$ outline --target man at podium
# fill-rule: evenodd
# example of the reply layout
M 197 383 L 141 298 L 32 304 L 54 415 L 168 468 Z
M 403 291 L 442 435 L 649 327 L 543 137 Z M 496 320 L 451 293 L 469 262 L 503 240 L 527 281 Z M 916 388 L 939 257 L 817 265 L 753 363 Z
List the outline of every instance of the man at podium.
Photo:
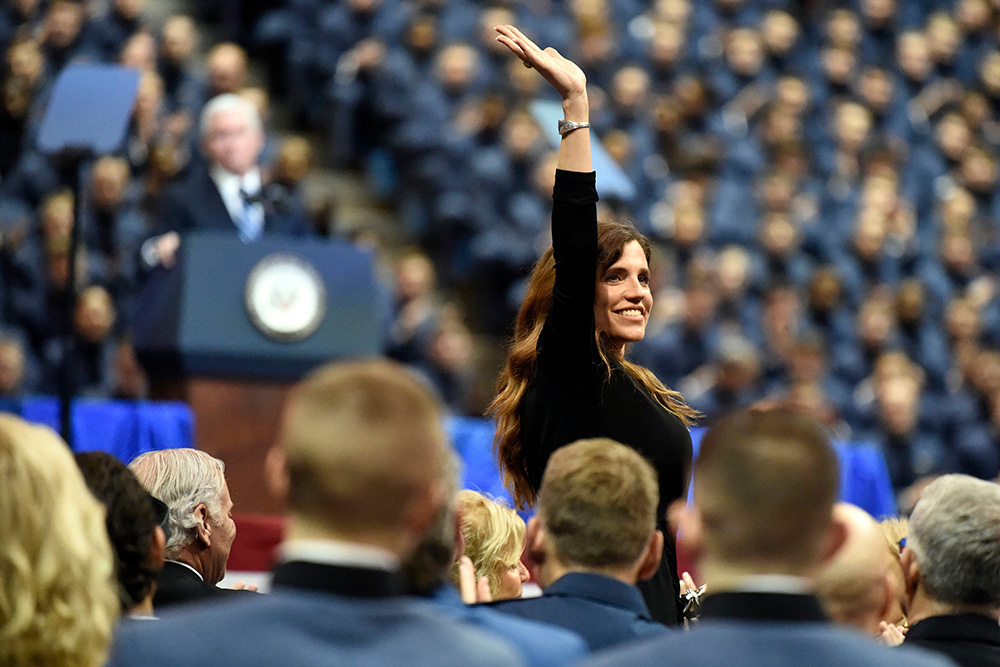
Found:
M 230 230 L 246 243 L 252 243 L 265 234 L 304 236 L 312 232 L 301 205 L 279 186 L 264 184 L 259 160 L 266 139 L 258 109 L 248 100 L 236 94 L 224 94 L 215 97 L 205 105 L 200 118 L 200 146 L 208 164 L 195 166 L 189 175 L 164 193 L 159 216 L 157 235 L 144 242 L 141 248 L 141 259 L 146 268 L 172 267 L 183 233 L 195 230 Z

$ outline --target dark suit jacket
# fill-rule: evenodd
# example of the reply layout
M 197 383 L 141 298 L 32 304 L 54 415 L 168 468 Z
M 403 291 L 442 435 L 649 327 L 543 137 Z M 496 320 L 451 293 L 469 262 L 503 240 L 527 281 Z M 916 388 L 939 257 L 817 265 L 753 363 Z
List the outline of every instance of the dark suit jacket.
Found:
M 584 638 L 592 652 L 651 635 L 670 632 L 666 627 L 652 620 L 642 596 L 636 587 L 602 575 L 579 573 L 569 573 L 560 578 L 546 589 L 541 597 L 524 599 L 498 601 L 492 605 L 496 610 L 532 620 L 549 623 L 574 631 Z
M 164 667 L 204 662 L 207 655 L 214 667 L 302 667 L 344 665 L 399 667 L 403 665 L 501 667 L 524 665 L 522 656 L 511 644 L 443 616 L 439 610 L 422 600 L 402 595 L 403 585 L 398 575 L 379 570 L 290 561 L 275 568 L 272 592 L 249 604 L 229 600 L 162 614 L 158 623 L 127 623 L 119 626 L 108 665 L 116 666 Z
M 836 627 L 828 622 L 816 598 L 809 595 L 774 593 L 721 593 L 706 597 L 700 622 L 689 632 L 670 633 L 665 636 L 607 652 L 582 664 L 588 667 L 653 664 L 683 665 L 687 667 L 842 667 L 942 667 L 954 664 L 944 658 L 924 651 L 884 647 L 859 633 Z
M 206 167 L 196 167 L 186 178 L 168 188 L 163 195 L 158 218 L 157 235 L 173 230 L 180 233 L 196 230 L 230 230 L 235 234 L 237 229 L 219 192 Z M 311 231 L 304 212 L 294 197 L 279 194 L 279 186 L 265 184 L 261 191 L 265 212 L 264 233 L 297 236 L 308 235 Z
M 157 579 L 157 588 L 154 596 L 153 605 L 156 613 L 173 605 L 210 600 L 227 599 L 233 596 L 245 596 L 247 592 L 221 588 L 203 581 L 197 574 L 185 566 L 171 562 L 166 562 Z
M 946 655 L 963 667 L 1000 665 L 1000 627 L 996 620 L 977 614 L 959 614 L 931 617 L 918 622 L 909 629 L 904 644 L 908 646 L 916 646 Z

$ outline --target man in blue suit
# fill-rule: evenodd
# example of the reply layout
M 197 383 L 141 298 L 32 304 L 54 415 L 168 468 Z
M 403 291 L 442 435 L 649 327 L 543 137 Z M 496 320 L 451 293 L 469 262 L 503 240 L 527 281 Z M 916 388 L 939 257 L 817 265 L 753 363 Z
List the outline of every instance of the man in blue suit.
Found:
M 251 243 L 264 234 L 303 236 L 311 232 L 304 211 L 292 195 L 276 184 L 266 184 L 258 162 L 265 143 L 263 125 L 256 107 L 247 99 L 235 94 L 222 94 L 211 99 L 202 110 L 199 128 L 202 148 L 207 164 L 196 164 L 188 176 L 165 192 L 161 203 L 157 234 L 141 245 L 141 259 L 146 269 L 159 265 L 170 268 L 183 234 L 195 230 L 212 230 L 235 233 L 246 243 Z
M 555 626 L 517 618 L 491 609 L 485 605 L 466 604 L 462 598 L 469 597 L 471 602 L 476 597 L 474 571 L 467 589 L 463 588 L 461 596 L 450 580 L 451 569 L 464 553 L 464 540 L 455 509 L 455 500 L 458 489 L 458 456 L 452 454 L 445 463 L 442 478 L 442 486 L 446 491 L 446 501 L 428 534 L 404 564 L 403 569 L 411 591 L 427 600 L 445 615 L 514 643 L 531 667 L 554 667 L 575 664 L 587 655 L 587 647 L 582 638 L 574 633 Z
M 697 626 L 689 632 L 677 633 L 610 652 L 586 665 L 663 664 L 710 666 L 794 667 L 877 666 L 939 667 L 950 663 L 931 654 L 884 647 L 863 636 L 831 625 L 812 591 L 812 577 L 844 541 L 844 526 L 832 518 L 838 490 L 838 459 L 822 427 L 807 417 L 785 409 L 765 411 L 742 410 L 719 421 L 705 434 L 694 471 L 694 503 L 681 511 L 680 538 L 685 548 L 696 557 L 700 574 L 711 588 Z
M 656 475 L 650 464 L 636 451 L 608 438 L 577 441 L 556 451 L 549 460 L 540 486 L 536 516 L 530 520 L 526 535 L 526 549 L 534 565 L 535 576 L 544 593 L 541 597 L 497 602 L 493 609 L 528 619 L 554 624 L 578 632 L 594 652 L 642 637 L 669 632 L 666 627 L 653 621 L 635 582 L 656 573 L 662 552 L 664 535 L 656 529 L 656 511 L 659 495 Z
M 447 444 L 437 403 L 428 390 L 401 367 L 386 361 L 333 364 L 317 371 L 293 389 L 285 409 L 276 447 L 266 460 L 270 483 L 288 499 L 287 530 L 273 578 L 273 592 L 250 603 L 231 601 L 164 615 L 160 622 L 121 627 L 113 650 L 112 665 L 177 665 L 210 660 L 215 666 L 295 667 L 315 665 L 523 665 L 523 659 L 512 645 L 448 618 L 423 601 L 408 596 L 399 565 L 421 541 L 444 500 L 439 476 Z

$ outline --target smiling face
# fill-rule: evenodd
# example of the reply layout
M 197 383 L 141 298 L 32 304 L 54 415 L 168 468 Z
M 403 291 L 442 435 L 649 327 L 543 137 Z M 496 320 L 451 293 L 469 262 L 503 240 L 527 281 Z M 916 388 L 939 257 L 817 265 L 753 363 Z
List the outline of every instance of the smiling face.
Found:
M 623 351 L 626 344 L 642 340 L 653 301 L 649 285 L 649 269 L 645 254 L 638 241 L 632 240 L 626 243 L 619 258 L 598 278 L 595 302 L 595 321 L 597 329 L 608 336 L 616 348 L 620 346 Z

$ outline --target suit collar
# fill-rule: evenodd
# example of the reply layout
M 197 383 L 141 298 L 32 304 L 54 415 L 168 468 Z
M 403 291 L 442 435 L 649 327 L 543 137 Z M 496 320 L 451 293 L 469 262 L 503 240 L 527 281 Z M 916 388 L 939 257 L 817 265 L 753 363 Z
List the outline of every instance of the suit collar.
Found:
M 273 585 L 275 589 L 288 588 L 305 589 L 317 592 L 347 596 L 369 598 L 382 598 L 400 596 L 406 593 L 405 582 L 399 572 L 389 572 L 384 570 L 314 563 L 302 561 L 289 561 L 279 565 L 274 569 Z
M 726 592 L 706 596 L 701 616 L 702 620 L 717 619 L 758 621 L 780 621 L 825 622 L 829 620 L 814 595 L 800 594 L 751 592 Z
M 963 640 L 990 644 L 1000 647 L 1000 627 L 995 620 L 983 615 L 975 614 L 957 614 L 930 617 L 922 620 L 912 626 L 908 631 L 905 641 L 936 640 Z
M 196 579 L 199 581 L 204 582 L 204 577 L 193 567 L 183 562 L 172 560 L 164 560 L 164 568 L 174 572 L 175 576 L 182 576 L 189 579 Z
M 562 576 L 544 590 L 544 597 L 558 596 L 588 599 L 606 605 L 614 606 L 631 611 L 644 618 L 651 618 L 648 609 L 638 588 L 607 576 L 580 572 L 571 572 Z

